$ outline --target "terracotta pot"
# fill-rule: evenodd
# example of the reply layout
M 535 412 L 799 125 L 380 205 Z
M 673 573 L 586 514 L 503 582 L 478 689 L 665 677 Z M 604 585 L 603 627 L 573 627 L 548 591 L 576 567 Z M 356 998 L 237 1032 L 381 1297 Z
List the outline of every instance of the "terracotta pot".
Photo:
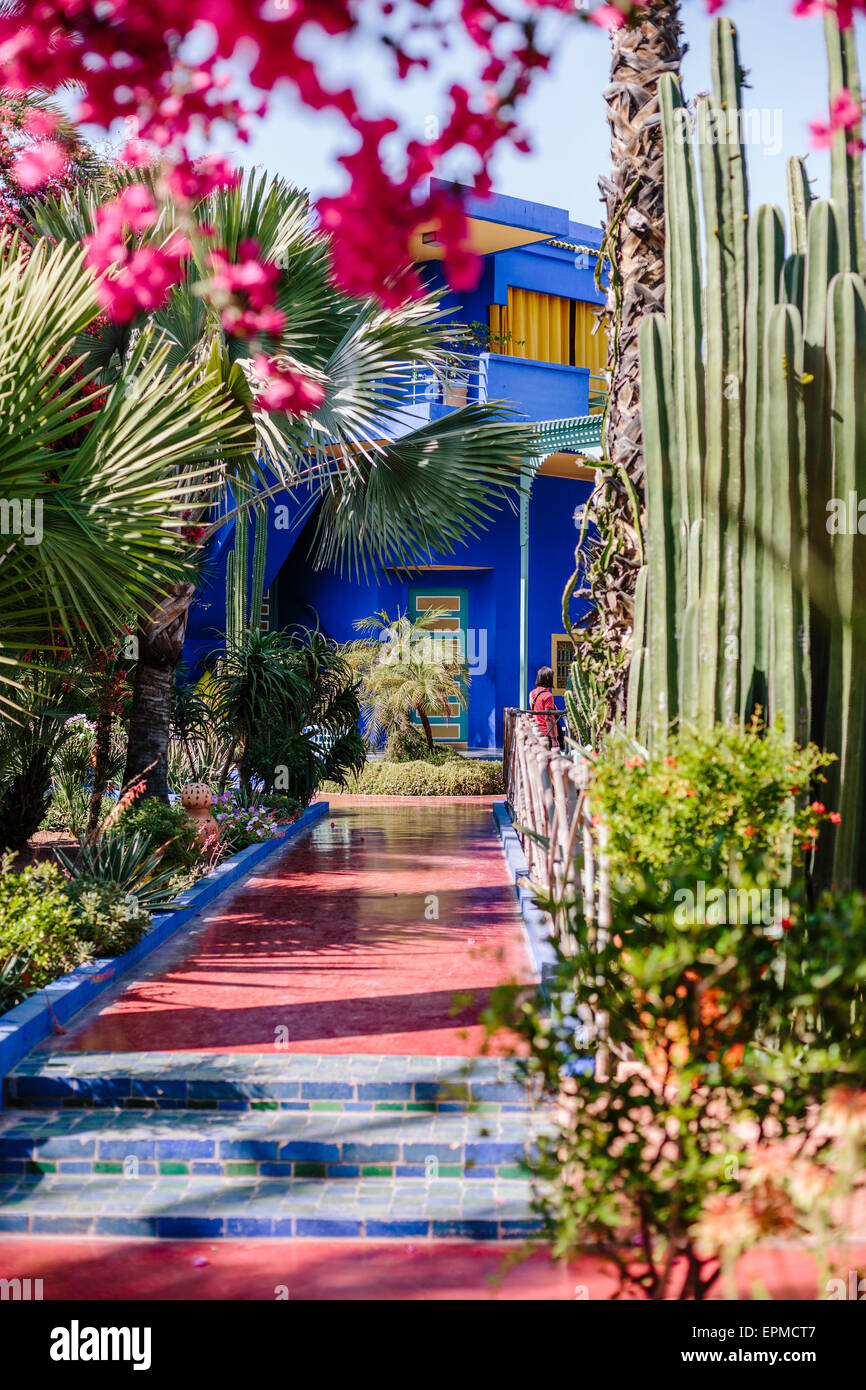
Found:
M 195 781 L 186 784 L 181 788 L 180 797 L 183 807 L 194 821 L 199 835 L 203 840 L 212 838 L 218 831 L 217 823 L 212 814 L 212 792 L 208 785 L 202 782 Z

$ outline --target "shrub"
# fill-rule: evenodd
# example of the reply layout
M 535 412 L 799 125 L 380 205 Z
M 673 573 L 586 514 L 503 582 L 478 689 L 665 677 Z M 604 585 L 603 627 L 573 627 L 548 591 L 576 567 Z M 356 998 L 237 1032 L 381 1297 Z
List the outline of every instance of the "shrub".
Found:
M 404 763 L 370 762 L 359 779 L 348 787 L 349 792 L 364 794 L 436 796 L 461 795 L 487 795 L 504 794 L 501 766 L 498 762 L 449 757 L 438 765 L 425 760 Z M 336 791 L 340 788 L 327 785 L 322 789 Z
M 0 1007 L 9 1008 L 27 993 L 68 972 L 88 958 L 89 951 L 77 934 L 78 912 L 68 893 L 66 880 L 57 866 L 48 862 L 37 863 L 14 873 L 12 868 L 13 856 L 5 855 L 0 864 L 0 968 L 16 959 L 23 968 L 20 972 L 7 970 L 7 995 L 0 999 Z
M 425 736 L 419 727 L 409 724 L 392 731 L 387 738 L 384 750 L 384 760 L 393 763 L 403 763 L 426 760 L 426 756 L 429 752 Z
M 673 872 L 670 887 L 660 886 L 655 899 L 614 899 L 612 933 L 601 942 L 574 910 L 568 952 L 559 952 L 558 969 L 535 999 L 510 987 L 495 990 L 487 1020 L 492 1029 L 507 1026 L 523 1038 L 526 1055 L 519 1065 L 557 1103 L 554 1132 L 542 1138 L 533 1164 L 536 1198 L 557 1256 L 591 1252 L 610 1260 L 620 1275 L 620 1293 L 639 1290 L 653 1298 L 706 1296 L 721 1271 L 762 1238 L 793 1239 L 822 1212 L 829 1224 L 863 1176 L 865 1063 L 864 1020 L 866 896 L 824 900 L 813 914 L 795 897 L 788 917 L 775 930 L 760 922 L 682 920 L 676 895 L 695 881 Z M 605 1073 L 581 1074 L 598 1047 L 592 1019 L 607 1015 L 612 1061 Z M 844 1120 L 856 1149 L 842 1165 L 830 1152 L 829 1137 Z M 760 887 L 766 873 L 758 862 L 743 869 L 742 887 Z
M 261 805 L 272 814 L 278 824 L 284 824 L 295 820 L 300 814 L 304 808 L 301 802 L 293 797 L 279 793 L 264 793 L 261 798 Z
M 151 796 L 134 804 L 122 814 L 119 825 L 128 834 L 139 832 L 146 837 L 155 848 L 163 848 L 161 867 L 165 870 L 176 870 L 187 871 L 195 869 L 203 863 L 203 857 L 196 827 L 192 819 L 180 804 L 169 805 Z
M 227 791 L 217 798 L 214 807 L 214 816 L 220 828 L 221 843 L 226 854 L 235 854 L 252 845 L 274 837 L 278 830 L 276 816 L 264 806 L 242 794 L 236 795 Z
M 75 928 L 80 940 L 88 944 L 94 956 L 114 956 L 122 954 L 138 943 L 150 921 L 150 913 L 143 909 L 136 898 L 128 893 L 117 883 L 81 875 L 69 883 L 68 894 L 76 909 Z
M 756 722 L 744 728 L 718 726 L 708 732 L 685 732 L 670 740 L 665 756 L 649 759 L 631 743 L 613 738 L 595 761 L 592 779 L 593 808 L 609 828 L 608 849 L 612 870 L 634 880 L 643 874 L 656 875 L 688 857 L 709 876 L 730 872 L 733 866 L 759 853 L 776 872 L 781 872 L 789 858 L 795 863 L 814 845 L 820 824 L 833 816 L 808 794 L 811 782 L 832 759 L 812 745 L 801 749 L 776 729 L 764 729 Z

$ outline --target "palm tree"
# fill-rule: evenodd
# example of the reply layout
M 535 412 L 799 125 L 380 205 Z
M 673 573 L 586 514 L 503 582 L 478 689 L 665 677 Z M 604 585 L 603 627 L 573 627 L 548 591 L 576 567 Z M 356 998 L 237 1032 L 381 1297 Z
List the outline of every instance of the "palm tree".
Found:
M 169 367 L 166 349 L 142 335 L 113 385 L 95 394 L 79 345 L 100 313 L 91 276 L 76 245 L 52 250 L 43 240 L 28 248 L 15 237 L 0 240 L 0 319 L 3 329 L 0 381 L 4 425 L 0 449 L 0 703 L 13 718 L 21 703 L 24 656 L 68 644 L 82 630 L 110 639 L 131 609 L 148 610 L 169 585 L 190 571 L 181 533 L 184 512 L 200 503 L 217 439 L 228 449 L 241 432 L 241 417 L 217 383 L 202 383 L 199 372 Z
M 444 610 L 432 609 L 426 611 L 423 619 L 413 621 L 400 612 L 394 620 L 383 610 L 354 623 L 355 629 L 376 635 L 347 645 L 345 650 L 349 661 L 361 677 L 361 696 L 368 738 L 375 743 L 384 731 L 407 724 L 411 710 L 417 712 L 430 751 L 434 746 L 430 714 L 451 714 L 451 701 L 456 700 L 461 709 L 466 707 L 469 678 L 468 665 L 451 637 L 436 631 L 437 622 L 451 615 Z
M 439 297 L 431 294 L 392 310 L 346 297 L 331 283 L 329 239 L 313 226 L 307 195 L 279 180 L 251 174 L 237 189 L 214 192 L 195 209 L 196 219 L 209 225 L 231 259 L 244 242 L 256 240 L 263 258 L 282 267 L 275 300 L 287 319 L 273 356 L 317 378 L 325 388 L 323 404 L 307 416 L 267 413 L 256 408 L 248 384 L 250 342 L 225 331 L 218 316 L 199 292 L 209 273 L 206 261 L 192 259 L 187 280 L 152 320 L 172 364 L 207 362 L 248 413 L 254 433 L 252 448 L 223 473 L 243 507 L 286 489 L 304 511 L 318 510 L 312 563 L 365 573 L 382 565 L 428 562 L 431 553 L 448 554 L 485 524 L 490 514 L 519 484 L 520 464 L 533 456 L 531 428 L 512 421 L 499 404 L 467 405 L 419 428 L 408 428 L 405 408 L 406 386 L 418 371 L 442 375 L 453 362 L 453 327 L 442 323 Z M 148 775 L 148 791 L 164 796 L 172 680 L 182 649 L 193 584 L 179 585 L 142 625 L 125 778 L 138 777 L 156 758 L 160 765 Z M 59 241 L 81 238 L 93 225 L 95 200 L 84 191 L 35 212 L 36 226 Z M 110 326 L 92 353 L 103 374 L 118 370 L 135 332 Z M 207 532 L 214 533 L 227 519 L 221 514 Z M 164 237 L 171 228 L 162 223 L 157 234 Z
M 611 268 L 607 299 L 609 393 L 607 401 L 603 477 L 588 514 L 598 522 L 598 541 L 583 540 L 572 588 L 582 573 L 594 609 L 587 624 L 576 632 L 578 660 L 601 684 L 610 718 L 624 717 L 635 587 L 640 564 L 644 463 L 640 403 L 638 332 L 643 315 L 664 308 L 664 210 L 663 149 L 657 87 L 663 72 L 678 72 L 683 52 L 678 0 L 644 0 L 629 23 L 611 33 L 611 81 L 604 94 L 611 133 L 611 176 L 599 181 L 606 212 L 605 249 Z

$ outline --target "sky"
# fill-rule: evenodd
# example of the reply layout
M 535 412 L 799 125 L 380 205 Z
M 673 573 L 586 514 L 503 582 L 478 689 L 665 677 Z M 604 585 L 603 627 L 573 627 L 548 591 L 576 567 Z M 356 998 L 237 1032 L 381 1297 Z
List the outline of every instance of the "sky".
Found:
M 595 26 L 573 22 L 568 25 L 549 72 L 541 75 L 521 117 L 534 147 L 527 156 L 505 151 L 498 153 L 492 170 L 495 191 L 566 208 L 576 220 L 596 224 L 601 216 L 597 180 L 609 165 L 609 137 L 602 94 L 609 76 L 608 35 Z M 728 0 L 726 12 L 738 26 L 742 66 L 749 70 L 750 89 L 745 94 L 744 107 L 761 113 L 755 124 L 761 134 L 748 148 L 752 206 L 773 201 L 786 207 L 786 160 L 790 155 L 810 152 L 809 119 L 827 113 L 826 69 L 821 21 L 792 18 L 792 0 Z M 318 195 L 341 190 L 346 178 L 335 158 L 357 143 L 340 119 L 305 109 L 289 96 L 277 96 L 271 114 L 260 124 L 250 145 L 231 147 L 242 165 L 259 165 Z M 406 128 L 423 135 L 426 121 L 437 113 L 433 83 L 422 77 L 404 83 L 390 82 L 373 46 L 357 46 L 347 68 L 330 67 L 335 82 L 348 74 L 371 112 L 400 111 Z M 682 65 L 686 98 L 709 89 L 709 21 L 703 0 L 683 0 L 682 13 L 688 52 Z M 808 161 L 816 197 L 829 192 L 829 157 L 823 152 L 811 152 Z M 440 71 L 437 90 L 469 76 L 471 53 L 457 50 L 445 82 Z M 310 36 L 309 48 L 329 70 L 334 45 Z M 857 21 L 861 71 L 866 72 L 866 26 Z M 441 171 L 461 177 L 471 172 L 466 167 Z

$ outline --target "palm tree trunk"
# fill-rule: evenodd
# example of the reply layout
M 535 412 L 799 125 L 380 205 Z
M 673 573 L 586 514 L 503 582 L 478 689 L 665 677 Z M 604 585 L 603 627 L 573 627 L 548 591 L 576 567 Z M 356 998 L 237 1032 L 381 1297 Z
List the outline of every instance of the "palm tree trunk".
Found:
M 175 672 L 181 656 L 194 587 L 190 583 L 176 586 L 138 627 L 138 658 L 133 691 L 126 764 L 123 785 L 145 780 L 144 796 L 153 795 L 164 801 L 168 800 L 167 763 L 171 709 L 171 695 Z M 146 771 L 155 760 L 156 766 Z
M 594 507 L 602 543 L 593 553 L 598 560 L 611 534 L 615 540 L 607 563 L 587 566 L 583 594 L 593 601 L 593 614 L 578 639 L 578 659 L 596 674 L 606 694 L 609 719 L 624 718 L 636 581 L 640 563 L 640 538 L 645 467 L 640 409 L 638 334 L 643 315 L 664 309 L 664 212 L 663 147 L 658 100 L 658 82 L 664 72 L 678 73 L 683 52 L 678 0 L 648 0 L 638 12 L 637 22 L 612 32 L 611 81 L 604 94 L 611 133 L 611 177 L 599 181 L 606 212 L 606 252 L 612 265 L 607 301 L 609 395 L 604 452 L 613 467 L 598 490 Z
M 423 707 L 419 705 L 416 710 L 424 732 L 429 750 L 433 751 L 434 747 L 434 743 L 431 726 L 426 712 Z

